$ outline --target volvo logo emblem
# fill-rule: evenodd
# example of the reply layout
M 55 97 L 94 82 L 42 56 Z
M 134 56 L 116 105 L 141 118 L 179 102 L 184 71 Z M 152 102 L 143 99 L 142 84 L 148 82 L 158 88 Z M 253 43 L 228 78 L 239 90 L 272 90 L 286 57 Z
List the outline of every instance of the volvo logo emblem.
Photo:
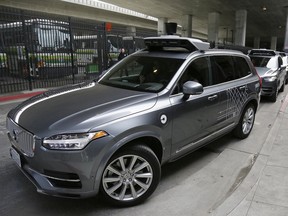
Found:
M 19 136 L 19 131 L 15 129 L 14 128 L 12 137 L 17 143 Z

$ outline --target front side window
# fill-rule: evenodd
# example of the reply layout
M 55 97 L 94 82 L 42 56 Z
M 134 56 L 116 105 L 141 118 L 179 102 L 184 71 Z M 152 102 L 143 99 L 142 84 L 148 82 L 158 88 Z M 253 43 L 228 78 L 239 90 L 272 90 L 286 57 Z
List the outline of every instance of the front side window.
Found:
M 209 62 L 207 57 L 200 57 L 202 58 L 198 58 L 192 61 L 185 70 L 178 82 L 176 88 L 173 92 L 173 94 L 177 94 L 183 91 L 183 84 L 188 81 L 194 81 L 200 83 L 203 87 L 208 86 L 210 82 L 209 79 Z
M 283 61 L 281 57 L 279 55 L 278 60 L 278 66 L 279 68 L 282 64 L 283 66 Z
M 184 61 L 183 59 L 167 58 L 158 57 L 138 56 L 128 56 L 115 67 L 107 74 L 101 79 L 99 83 L 120 88 L 123 88 L 140 91 L 154 92 L 158 92 L 165 88 L 181 65 Z

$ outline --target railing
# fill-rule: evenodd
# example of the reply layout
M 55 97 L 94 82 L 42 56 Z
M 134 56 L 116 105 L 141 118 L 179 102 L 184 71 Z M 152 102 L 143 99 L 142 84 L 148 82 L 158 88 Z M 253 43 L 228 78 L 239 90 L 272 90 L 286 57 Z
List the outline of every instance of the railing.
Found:
M 136 29 L 137 36 L 132 36 L 126 33 L 127 26 L 123 26 L 115 24 L 109 25 L 97 21 L 87 20 L 55 15 L 34 12 L 5 7 L 0 7 L 0 94 L 18 91 L 28 90 L 32 90 L 36 88 L 48 88 L 78 83 L 92 79 L 96 77 L 103 71 L 115 63 L 120 49 L 124 47 L 129 53 L 133 52 L 144 47 L 143 38 L 147 36 L 156 36 L 157 32 L 145 29 Z

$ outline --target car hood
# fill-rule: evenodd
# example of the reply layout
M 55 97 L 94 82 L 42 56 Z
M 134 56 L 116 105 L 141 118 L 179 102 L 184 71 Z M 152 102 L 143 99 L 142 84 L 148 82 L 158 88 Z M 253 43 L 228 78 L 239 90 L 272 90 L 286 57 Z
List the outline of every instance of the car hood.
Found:
M 255 68 L 257 72 L 260 77 L 270 76 L 274 74 L 272 73 L 275 73 L 276 69 L 269 68 L 265 67 L 255 67 Z
M 75 133 L 86 132 L 95 127 L 126 116 L 135 113 L 143 111 L 153 107 L 156 102 L 157 94 L 155 93 L 150 93 L 140 92 L 116 88 L 103 85 L 96 83 L 92 83 L 87 85 L 76 85 L 72 87 L 58 90 L 49 91 L 24 102 L 14 109 L 7 115 L 22 127 L 34 134 L 40 137 L 45 137 L 57 134 L 68 133 Z

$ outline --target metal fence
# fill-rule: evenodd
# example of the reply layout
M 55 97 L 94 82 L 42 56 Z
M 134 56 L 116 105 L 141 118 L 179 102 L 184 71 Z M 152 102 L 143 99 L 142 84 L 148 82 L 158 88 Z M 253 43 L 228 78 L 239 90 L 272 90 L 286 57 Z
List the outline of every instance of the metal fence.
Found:
M 126 26 L 119 25 L 88 20 L 84 20 L 68 17 L 34 12 L 5 7 L 0 7 L 0 93 L 6 93 L 25 90 L 31 90 L 37 88 L 47 88 L 77 83 L 92 79 L 116 62 L 119 51 L 122 47 L 126 49 L 129 54 L 144 47 L 143 37 L 157 35 L 156 31 L 145 29 L 136 29 L 137 36 L 126 33 Z

